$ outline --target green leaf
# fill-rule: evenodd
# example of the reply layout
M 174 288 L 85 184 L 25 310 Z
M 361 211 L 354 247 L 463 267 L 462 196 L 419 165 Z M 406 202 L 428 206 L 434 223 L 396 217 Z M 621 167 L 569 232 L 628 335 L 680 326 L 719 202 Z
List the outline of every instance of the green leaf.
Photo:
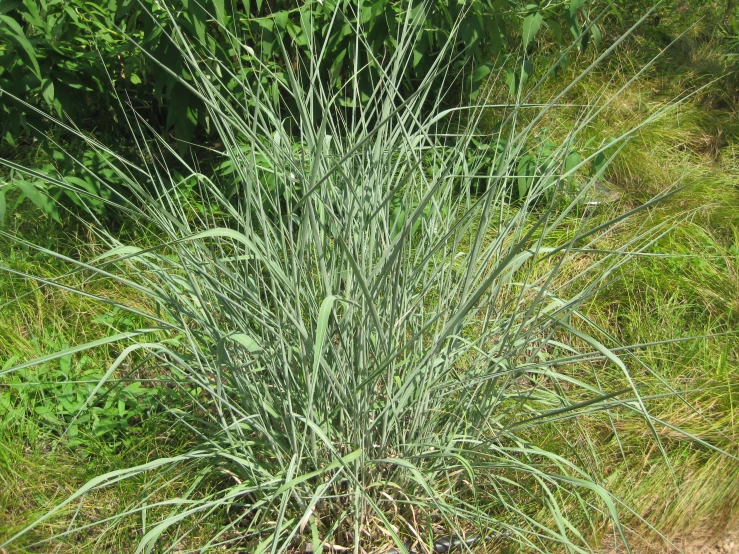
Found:
M 589 29 L 588 31 L 584 32 L 580 37 L 580 49 L 581 53 L 585 53 L 587 50 L 588 45 L 590 41 L 591 35 L 591 33 Z
M 4 225 L 5 218 L 7 206 L 6 202 L 5 195 L 6 188 L 0 188 L 0 226 Z
M 4 15 L 0 15 L 0 34 L 4 35 L 13 41 L 21 50 L 21 55 L 26 63 L 30 65 L 32 71 L 40 82 L 42 79 L 40 69 L 36 56 L 35 51 L 33 47 L 26 37 L 21 27 L 15 20 L 8 16 Z
M 54 101 L 55 97 L 54 92 L 54 86 L 53 82 L 49 79 L 45 79 L 42 81 L 41 88 L 42 96 L 46 101 L 50 108 L 54 109 Z
M 530 60 L 526 59 L 522 64 L 522 83 L 527 81 L 528 77 L 533 74 L 534 70 L 533 64 Z
M 65 6 L 64 10 L 76 24 L 77 23 L 79 22 L 79 18 L 77 14 L 74 9 L 73 9 L 69 6 Z M 85 28 L 82 25 L 81 28 Z
M 423 32 L 413 46 L 413 65 L 414 69 L 417 68 L 424 58 L 428 49 L 429 45 L 429 36 L 428 32 Z
M 41 192 L 34 183 L 31 183 L 22 179 L 16 179 L 15 182 L 29 200 L 38 208 L 58 222 L 60 222 L 59 214 L 54 201 L 46 194 Z
M 494 17 L 488 25 L 487 39 L 490 41 L 490 47 L 494 53 L 500 53 L 504 48 L 505 34 L 502 30 L 502 24 L 499 20 L 499 17 Z
M 330 295 L 323 300 L 319 311 L 319 315 L 317 323 L 314 347 L 313 374 L 315 375 L 318 370 L 320 362 L 322 348 L 326 332 L 328 326 L 328 322 L 332 312 L 334 303 L 337 299 L 336 296 Z
M 585 4 L 586 0 L 570 0 L 570 15 L 573 15 Z
M 23 17 L 32 25 L 40 29 L 44 29 L 44 23 L 42 19 L 40 14 L 37 0 L 25 0 L 23 3 L 27 11 L 22 12 Z
M 124 392 L 132 396 L 135 396 L 141 394 L 142 386 L 141 382 L 136 381 L 124 387 L 123 392 Z
M 565 169 L 568 173 L 570 171 L 582 162 L 582 156 L 577 152 L 572 152 L 568 154 L 565 163 Z
M 523 198 L 529 190 L 533 181 L 533 177 L 530 173 L 532 172 L 534 159 L 529 154 L 521 157 L 518 164 L 518 192 L 519 198 Z
M 201 44 L 205 44 L 206 40 L 206 26 L 207 14 L 199 0 L 182 0 L 183 5 L 187 19 L 191 24 L 195 33 Z
M 491 73 L 492 69 L 492 64 L 486 63 L 488 64 L 483 64 L 477 67 L 472 74 L 471 78 L 473 83 L 478 83 L 482 81 L 485 77 Z
M 512 70 L 507 70 L 506 75 L 506 82 L 508 86 L 510 95 L 514 96 L 516 95 L 517 85 L 516 73 Z
M 213 0 L 213 3 L 217 20 L 220 25 L 225 25 L 226 21 L 226 15 L 224 3 L 224 0 Z
M 245 347 L 250 353 L 255 354 L 262 352 L 262 347 L 253 338 L 248 335 L 244 333 L 237 333 L 230 336 L 229 338 L 233 341 Z
M 286 30 L 289 19 L 289 15 L 287 11 L 280 11 L 274 14 L 274 20 L 276 25 L 281 29 Z
M 0 14 L 10 13 L 18 8 L 22 3 L 20 0 L 4 0 L 0 5 Z
M 565 18 L 567 22 L 569 28 L 573 37 L 573 38 L 577 39 L 581 37 L 582 31 L 577 16 L 573 14 L 566 14 Z
M 593 41 L 596 47 L 599 47 L 602 40 L 602 33 L 597 25 L 593 25 L 593 26 L 590 30 L 592 34 Z
M 594 158 L 592 163 L 596 173 L 598 177 L 602 177 L 602 174 L 606 166 L 607 158 L 603 152 L 599 152 Z
M 136 85 L 141 84 L 142 81 L 138 75 L 134 73 L 130 75 L 129 80 L 133 85 Z
M 14 136 L 11 132 L 12 131 L 7 131 L 3 137 L 8 143 L 10 146 L 15 147 L 16 145 L 15 137 Z
M 539 12 L 528 16 L 524 19 L 523 26 L 523 39 L 524 47 L 526 47 L 533 41 L 541 26 L 543 17 Z
M 489 75 L 492 70 L 492 64 L 482 64 L 475 69 L 471 76 L 470 97 L 472 101 L 476 100 L 479 93 L 480 86 L 484 78 Z
M 547 25 L 554 35 L 556 43 L 561 45 L 562 41 L 562 30 L 561 26 L 558 21 L 551 19 L 547 21 Z

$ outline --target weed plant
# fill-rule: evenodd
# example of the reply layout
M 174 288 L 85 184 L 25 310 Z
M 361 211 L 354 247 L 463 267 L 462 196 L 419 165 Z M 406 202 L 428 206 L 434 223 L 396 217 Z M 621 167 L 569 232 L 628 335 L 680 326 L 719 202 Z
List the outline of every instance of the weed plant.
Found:
M 204 64 L 174 24 L 168 31 L 195 79 L 179 82 L 204 102 L 232 172 L 226 184 L 200 171 L 196 153 L 189 159 L 129 110 L 127 123 L 141 150 L 138 159 L 125 159 L 90 136 L 78 135 L 104 158 L 129 192 L 96 199 L 125 214 L 128 227 L 140 230 L 138 240 L 127 240 L 93 221 L 89 227 L 103 251 L 86 261 L 6 236 L 62 263 L 89 281 L 110 282 L 143 296 L 156 310 L 128 305 L 58 279 L 38 279 L 44 285 L 66 288 L 149 321 L 150 326 L 116 333 L 2 370 L 3 375 L 103 346 L 117 347 L 120 353 L 77 412 L 82 415 L 130 357 L 145 356 L 162 378 L 181 388 L 191 407 L 166 406 L 179 432 L 197 437 L 198 446 L 188 452 L 100 475 L 0 545 L 62 545 L 90 529 L 75 520 L 86 495 L 128 479 L 147 478 L 138 498 L 115 515 L 95 522 L 105 533 L 136 520 L 139 552 L 216 549 L 231 546 L 250 552 L 290 552 L 311 543 L 314 553 L 350 549 L 357 553 L 389 545 L 405 552 L 407 540 L 430 545 L 436 536 L 477 537 L 489 545 L 517 546 L 528 552 L 593 552 L 606 525 L 629 548 L 620 517 L 630 509 L 604 486 L 595 448 L 585 440 L 576 457 L 560 455 L 537 430 L 572 425 L 591 414 L 602 414 L 616 437 L 615 413 L 637 413 L 657 450 L 665 452 L 655 426 L 669 425 L 649 412 L 639 384 L 652 369 L 582 313 L 581 306 L 615 279 L 620 269 L 655 243 L 671 226 L 634 226 L 615 247 L 611 238 L 635 213 L 652 209 L 659 197 L 596 225 L 582 203 L 608 166 L 602 154 L 616 152 L 637 129 L 662 114 L 657 113 L 572 163 L 571 146 L 614 100 L 608 97 L 583 109 L 566 139 L 542 152 L 533 150 L 542 122 L 593 65 L 544 105 L 528 103 L 540 83 L 513 87 L 517 97 L 500 102 L 485 96 L 475 105 L 443 109 L 445 94 L 460 76 L 451 71 L 454 40 L 449 41 L 413 94 L 401 95 L 399 82 L 413 55 L 419 28 L 410 15 L 397 29 L 395 53 L 375 63 L 382 68 L 366 103 L 351 102 L 364 68 L 357 65 L 339 95 L 326 85 L 320 71 L 324 49 L 307 38 L 311 62 L 278 75 L 251 55 L 251 71 L 262 77 L 239 82 L 240 93 L 231 97 L 213 83 L 230 69 L 215 62 Z M 183 194 L 162 161 L 172 155 L 187 172 L 189 194 Z M 35 527 L 63 514 L 70 523 L 48 538 L 34 534 Z M 175 497 L 161 497 L 168 484 L 188 477 L 190 489 Z M 59 176 L 53 184 L 80 196 L 91 194 Z M 204 538 L 193 531 L 214 520 L 218 527 Z M 499 122 L 492 131 L 479 124 L 491 112 Z M 274 102 L 267 88 L 275 84 L 283 101 Z M 33 171 L 4 160 L 12 170 L 33 175 Z M 233 38 L 233 48 L 248 55 L 250 49 Z M 665 394 L 683 398 L 665 382 Z M 685 434 L 708 449 L 710 441 Z M 605 371 L 620 377 L 602 380 Z

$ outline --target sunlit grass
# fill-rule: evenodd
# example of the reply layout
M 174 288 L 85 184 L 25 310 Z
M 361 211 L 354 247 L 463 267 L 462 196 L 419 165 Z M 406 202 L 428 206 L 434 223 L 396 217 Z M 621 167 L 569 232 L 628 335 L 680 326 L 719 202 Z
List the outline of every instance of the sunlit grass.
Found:
M 128 242 L 98 226 L 89 229 L 107 257 L 83 256 L 91 265 L 63 260 L 82 275 L 105 278 L 104 286 L 84 292 L 119 302 L 162 327 L 150 344 L 128 336 L 109 341 L 115 355 L 132 343 L 152 358 L 160 373 L 184 381 L 192 412 L 169 405 L 176 428 L 199 439 L 177 459 L 132 458 L 104 470 L 70 505 L 52 494 L 11 524 L 14 532 L 54 505 L 60 510 L 21 538 L 27 544 L 48 538 L 51 524 L 59 541 L 137 534 L 124 547 L 242 545 L 250 551 L 289 551 L 310 540 L 319 552 L 329 543 L 366 548 L 448 533 L 511 533 L 504 542 L 527 551 L 596 551 L 605 530 L 628 533 L 621 523 L 644 524 L 619 502 L 668 531 L 680 525 L 687 492 L 697 498 L 690 513 L 709 513 L 735 493 L 727 486 L 710 495 L 704 481 L 736 462 L 708 445 L 735 453 L 732 379 L 736 349 L 733 335 L 670 344 L 672 339 L 726 332 L 736 316 L 720 302 L 738 281 L 726 239 L 700 238 L 683 210 L 699 206 L 690 190 L 613 222 L 624 211 L 691 176 L 699 183 L 730 182 L 728 176 L 711 174 L 691 146 L 701 138 L 686 111 L 698 118 L 704 114 L 688 102 L 661 118 L 662 103 L 642 105 L 646 91 L 620 92 L 610 108 L 570 137 L 575 145 L 597 135 L 623 137 L 647 121 L 604 175 L 625 193 L 622 203 L 592 214 L 581 208 L 582 200 L 546 191 L 547 177 L 561 175 L 565 149 L 526 196 L 513 204 L 505 191 L 517 172 L 516 160 L 535 136 L 519 122 L 552 120 L 561 140 L 619 88 L 573 93 L 586 106 L 569 119 L 549 106 L 533 112 L 512 104 L 497 111 L 521 117 L 487 139 L 507 139 L 513 145 L 499 156 L 500 172 L 486 174 L 487 194 L 463 196 L 485 167 L 465 165 L 480 112 L 474 110 L 453 147 L 436 140 L 455 125 L 421 109 L 424 94 L 438 110 L 429 83 L 416 99 L 395 96 L 392 71 L 378 87 L 378 96 L 350 119 L 328 101 L 318 79 L 308 94 L 304 74 L 284 89 L 302 110 L 295 114 L 260 102 L 241 112 L 214 94 L 205 78 L 196 86 L 211 102 L 239 188 L 236 202 L 223 196 L 223 189 L 192 167 L 198 186 L 190 199 L 169 193 L 167 176 L 144 163 L 151 156 L 143 147 L 135 171 L 121 171 L 139 202 L 126 205 L 139 232 Z M 286 198 L 267 187 L 243 141 L 261 135 L 274 137 L 270 144 L 254 147 L 272 163 L 274 178 L 300 191 Z M 133 492 L 148 478 L 165 486 L 159 494 L 111 500 L 106 485 L 123 476 Z M 69 515 L 80 499 L 93 512 L 69 525 Z M 398 220 L 391 201 L 396 194 L 414 220 Z M 122 517 L 93 528 L 78 528 L 114 512 Z M 584 163 L 577 173 L 584 188 L 595 182 Z M 94 327 L 72 335 L 81 342 L 100 336 Z M 282 119 L 292 119 L 298 138 L 285 132 Z M 695 244 L 714 253 L 694 259 Z M 111 510 L 95 515 L 94 504 L 107 502 Z M 619 345 L 648 344 L 632 353 Z M 67 323 L 53 304 L 47 313 Z M 574 242 L 601 223 L 603 230 Z M 20 470 L 14 483 L 27 488 Z M 18 340 L 12 324 L 4 332 Z M 23 359 L 40 354 L 23 349 Z M 30 264 L 22 272 L 39 274 Z

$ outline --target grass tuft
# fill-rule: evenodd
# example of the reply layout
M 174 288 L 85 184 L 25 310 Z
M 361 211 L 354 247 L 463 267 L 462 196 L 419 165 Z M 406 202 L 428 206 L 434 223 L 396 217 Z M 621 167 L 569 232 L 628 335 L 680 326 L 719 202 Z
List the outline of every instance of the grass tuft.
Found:
M 521 88 L 516 100 L 499 100 L 494 82 L 478 104 L 448 109 L 444 92 L 454 88 L 451 41 L 417 91 L 403 97 L 398 81 L 412 58 L 418 28 L 410 16 L 398 30 L 397 45 L 371 91 L 358 89 L 362 67 L 355 67 L 340 95 L 324 87 L 321 45 L 310 45 L 314 56 L 278 73 L 252 59 L 253 78 L 241 82 L 247 101 L 239 104 L 212 84 L 228 68 L 196 56 L 173 22 L 166 30 L 197 78 L 179 83 L 204 100 L 221 142 L 224 173 L 210 173 L 130 111 L 126 123 L 139 146 L 138 157 L 124 158 L 93 138 L 77 135 L 106 160 L 127 194 L 112 190 L 108 205 L 126 216 L 127 234 L 82 220 L 97 248 L 92 255 L 73 255 L 4 231 L 0 235 L 60 268 L 63 280 L 5 263 L 3 270 L 128 314 L 134 324 L 3 368 L 6 377 L 94 349 L 107 349 L 112 360 L 85 395 L 67 430 L 88 413 L 131 362 L 145 360 L 147 373 L 178 392 L 159 401 L 187 445 L 162 455 L 115 467 L 90 480 L 63 500 L 54 495 L 36 504 L 45 513 L 16 525 L 0 546 L 61 547 L 89 536 L 100 547 L 108 537 L 130 536 L 136 552 L 234 548 L 259 553 L 293 552 L 309 543 L 316 553 L 348 547 L 356 552 L 416 541 L 430 545 L 440 535 L 479 538 L 532 552 L 593 552 L 607 527 L 628 550 L 627 520 L 643 514 L 644 505 L 624 488 L 632 484 L 614 468 L 618 459 L 643 463 L 643 448 L 657 452 L 666 469 L 655 482 L 681 490 L 682 471 L 701 460 L 736 460 L 735 442 L 717 426 L 705 428 L 711 385 L 688 391 L 662 369 L 672 356 L 709 358 L 713 350 L 651 334 L 642 321 L 660 321 L 644 302 L 653 298 L 665 315 L 710 304 L 721 287 L 720 263 L 680 277 L 691 293 L 667 299 L 627 286 L 643 303 L 615 316 L 624 323 L 616 334 L 606 324 L 615 317 L 594 302 L 628 279 L 634 262 L 658 251 L 682 220 L 660 212 L 660 193 L 676 191 L 679 169 L 650 170 L 642 198 L 594 214 L 584 203 L 605 178 L 628 189 L 642 186 L 637 145 L 651 135 L 661 145 L 669 131 L 689 150 L 696 133 L 664 126 L 664 115 L 687 104 L 641 105 L 611 139 L 598 140 L 598 125 L 631 104 L 626 87 L 600 88 L 567 128 L 544 132 L 566 95 L 585 83 L 597 66 L 590 66 L 540 103 L 531 100 L 546 92 L 542 82 Z M 79 507 L 101 502 L 121 485 L 138 491 L 128 504 L 90 515 Z M 724 332 L 731 319 L 718 309 L 695 324 L 698 335 Z M 690 263 L 670 252 L 654 263 Z M 85 195 L 61 175 L 54 184 Z M 33 171 L 4 159 L 3 163 L 21 174 Z M 657 507 L 658 514 L 674 514 L 678 504 Z M 280 88 L 279 102 L 267 94 L 273 84 Z M 250 51 L 233 36 L 233 48 Z M 176 160 L 177 173 L 163 160 Z M 701 293 L 694 279 L 708 283 Z

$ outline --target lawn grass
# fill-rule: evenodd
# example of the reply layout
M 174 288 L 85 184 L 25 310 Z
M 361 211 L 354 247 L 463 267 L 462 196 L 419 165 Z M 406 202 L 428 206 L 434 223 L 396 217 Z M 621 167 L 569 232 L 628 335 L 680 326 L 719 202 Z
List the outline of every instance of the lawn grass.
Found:
M 658 429 L 672 472 L 639 417 L 625 411 L 611 421 L 598 414 L 570 428 L 538 427 L 562 453 L 588 458 L 587 449 L 597 448 L 603 482 L 670 538 L 700 527 L 718 526 L 739 515 L 739 470 L 736 462 L 696 441 L 681 441 L 668 425 L 675 425 L 732 454 L 738 455 L 739 341 L 734 333 L 739 315 L 739 151 L 736 80 L 730 75 L 683 103 L 674 113 L 647 127 L 629 143 L 604 178 L 622 194 L 620 208 L 634 207 L 675 182 L 689 186 L 630 224 L 672 222 L 675 229 L 652 247 L 652 253 L 670 256 L 641 257 L 623 270 L 620 280 L 604 290 L 582 311 L 613 341 L 628 344 L 652 343 L 694 336 L 708 338 L 650 346 L 638 352 L 655 372 L 643 374 L 643 395 L 663 393 L 665 379 L 690 402 L 692 409 L 675 397 L 649 399 L 649 410 L 666 424 Z M 84 449 L 70 449 L 55 439 L 59 431 L 44 424 L 29 405 L 21 424 L 0 429 L 0 475 L 5 492 L 0 492 L 0 542 L 97 474 L 142 463 L 165 451 L 171 455 L 183 441 L 165 437 L 167 425 L 137 425 L 135 439 L 124 447 L 90 442 Z M 635 121 L 682 92 L 702 85 L 725 71 L 721 43 L 697 30 L 669 52 L 589 130 L 596 137 L 616 136 Z M 98 336 L 102 323 L 92 323 L 93 317 L 105 314 L 108 306 L 94 307 L 77 296 L 36 290 L 3 314 L 0 324 L 1 364 L 8 356 L 31 357 L 43 352 L 43 342 L 34 342 L 33 337 L 76 344 Z M 599 96 L 607 74 L 613 90 L 623 82 L 638 52 L 628 50 L 600 74 L 592 75 L 571 97 L 573 104 Z M 113 512 L 139 494 L 141 482 L 132 481 L 89 498 L 79 517 L 92 520 Z M 62 242 L 70 250 L 89 247 L 85 238 L 21 210 L 27 237 Z M 138 539 L 121 526 L 113 537 L 85 536 L 75 546 L 79 552 L 128 552 Z M 52 277 L 63 269 L 58 267 L 41 267 L 32 253 L 16 249 L 1 251 L 8 260 Z M 0 302 L 32 289 L 31 283 L 5 278 L 0 282 Z M 627 522 L 644 543 L 654 544 L 655 537 L 636 516 Z M 566 129 L 577 112 L 562 114 L 551 126 Z M 63 523 L 38 528 L 36 537 L 58 533 Z M 116 353 L 102 351 L 93 363 L 106 366 Z M 631 48 L 640 49 L 648 38 L 637 36 Z M 187 477 L 169 484 L 173 487 L 187 487 Z M 594 538 L 603 533 L 603 527 L 592 530 Z M 129 291 L 119 291 L 130 303 Z M 609 433 L 614 425 L 620 433 Z

